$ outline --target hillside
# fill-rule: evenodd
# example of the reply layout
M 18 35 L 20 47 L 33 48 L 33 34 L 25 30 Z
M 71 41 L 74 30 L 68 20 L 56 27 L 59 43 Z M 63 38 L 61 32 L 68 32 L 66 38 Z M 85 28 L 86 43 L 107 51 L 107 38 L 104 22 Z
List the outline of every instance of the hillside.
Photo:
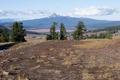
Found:
M 101 20 L 97 20 L 89 18 L 80 18 L 65 16 L 55 15 L 54 15 L 47 17 L 38 19 L 28 20 L 20 21 L 23 22 L 24 27 L 27 29 L 32 29 L 36 28 L 39 29 L 37 28 L 42 29 L 40 28 L 44 29 L 48 28 L 46 29 L 50 28 L 50 27 L 53 22 L 57 22 L 58 24 L 63 23 L 65 24 L 66 28 L 71 29 L 75 28 L 76 24 L 77 26 L 78 21 L 83 21 L 89 30 L 90 29 L 100 29 L 105 28 L 111 26 L 116 26 L 120 25 L 120 21 L 113 21 Z M 15 20 L 11 19 L 4 19 L 2 20 L 1 18 L 0 22 L 0 26 L 1 25 L 5 26 L 10 27 Z
M 111 26 L 115 26 L 120 25 L 120 21 L 112 21 L 102 20 L 98 20 L 87 18 L 78 18 L 66 16 L 61 16 L 55 15 L 57 16 L 52 16 L 45 18 L 38 19 L 30 20 L 23 21 L 24 26 L 28 27 L 26 28 L 32 28 L 30 27 L 35 28 L 50 28 L 50 27 L 53 22 L 57 22 L 58 24 L 62 23 L 66 24 L 65 25 L 68 29 L 75 28 L 76 24 L 77 26 L 78 21 L 83 21 L 89 30 L 90 29 L 99 29 Z
M 14 22 L 16 20 L 14 19 L 0 19 L 0 23 L 7 23 Z
M 120 39 L 118 38 L 115 39 L 107 40 L 108 39 L 102 40 L 93 40 L 73 41 L 50 41 L 39 43 L 29 46 L 18 48 L 16 48 L 20 46 L 12 46 L 15 48 L 11 50 L 11 49 L 0 54 L 0 76 L 3 76 L 1 77 L 0 78 L 2 80 L 28 80 L 120 80 L 120 70 Z M 25 44 L 21 44 L 21 46 L 23 45 Z

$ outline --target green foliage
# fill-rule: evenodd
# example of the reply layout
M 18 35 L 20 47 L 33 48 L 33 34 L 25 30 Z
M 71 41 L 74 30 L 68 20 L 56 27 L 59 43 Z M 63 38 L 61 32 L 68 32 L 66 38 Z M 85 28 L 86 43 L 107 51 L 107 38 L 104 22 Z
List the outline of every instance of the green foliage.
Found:
M 106 32 L 104 33 L 100 33 L 96 34 L 98 33 L 94 34 L 90 35 L 91 36 L 85 35 L 86 29 L 86 28 L 83 22 L 79 22 L 76 27 L 76 29 L 72 34 L 74 40 L 89 39 L 107 39 L 105 38 L 110 39 L 112 38 L 112 33 L 114 33 L 109 30 L 106 34 Z M 60 25 L 60 33 L 56 32 L 56 29 L 57 23 L 55 22 L 54 21 L 50 29 L 50 34 L 47 35 L 46 39 L 49 40 L 58 40 L 58 39 L 62 40 L 66 40 L 67 39 L 67 35 L 68 35 L 66 31 L 65 25 L 62 23 Z M 115 28 L 114 32 L 116 30 Z M 71 33 L 70 36 L 71 38 Z
M 0 29 L 0 42 L 8 42 L 9 40 L 9 34 L 7 29 Z
M 23 24 L 19 22 L 15 22 L 12 27 L 12 37 L 11 37 L 13 42 L 25 42 L 26 41 L 24 37 L 26 34 L 25 28 L 24 30 L 23 28 Z
M 112 34 L 110 33 L 101 33 L 98 38 L 103 38 L 103 39 L 107 38 L 108 39 L 112 39 Z
M 100 33 L 99 35 L 95 34 L 93 34 L 90 36 L 86 38 L 93 39 L 112 39 L 112 34 L 109 32 L 105 33 Z
M 54 40 L 58 40 L 59 38 L 59 33 L 57 32 L 56 31 Z
M 60 40 L 66 40 L 67 38 L 67 33 L 65 27 L 63 23 L 61 23 L 60 26 Z
M 58 32 L 57 34 L 56 29 L 57 23 L 55 22 L 54 21 L 50 29 L 50 33 L 51 34 L 47 35 L 47 40 L 57 40 L 58 38 Z
M 109 26 L 111 27 L 107 27 L 103 29 L 92 30 L 94 31 L 91 32 L 96 32 L 103 31 L 107 31 L 111 33 L 115 33 L 119 31 L 117 30 L 120 30 L 120 26 Z
M 84 36 L 83 35 L 86 30 L 85 26 L 83 22 L 79 22 L 77 26 L 76 25 L 76 29 L 73 34 L 73 38 L 76 40 L 80 40 L 84 38 Z

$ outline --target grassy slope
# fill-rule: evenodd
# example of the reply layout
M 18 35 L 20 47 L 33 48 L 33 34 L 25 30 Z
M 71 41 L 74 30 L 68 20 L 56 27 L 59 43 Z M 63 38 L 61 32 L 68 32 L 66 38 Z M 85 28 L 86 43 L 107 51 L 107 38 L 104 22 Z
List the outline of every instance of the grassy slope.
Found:
M 15 76 L 18 78 L 24 78 L 24 80 L 30 79 L 31 80 L 120 80 L 120 55 L 120 38 L 115 38 L 111 40 L 94 40 L 74 41 L 49 41 L 41 43 L 39 42 L 33 45 L 24 47 L 25 48 L 20 48 L 5 52 L 9 54 L 0 54 L 0 65 L 1 75 L 4 73 L 4 75 L 6 75 L 5 73 L 9 73 L 6 78 L 6 76 L 2 77 L 6 79 L 9 78 L 15 78 Z M 15 47 L 17 48 L 19 46 L 14 46 L 15 49 Z M 25 43 L 26 45 L 29 43 Z M 23 45 L 19 44 L 22 46 L 25 46 Z M 30 44 L 32 44 L 31 41 Z

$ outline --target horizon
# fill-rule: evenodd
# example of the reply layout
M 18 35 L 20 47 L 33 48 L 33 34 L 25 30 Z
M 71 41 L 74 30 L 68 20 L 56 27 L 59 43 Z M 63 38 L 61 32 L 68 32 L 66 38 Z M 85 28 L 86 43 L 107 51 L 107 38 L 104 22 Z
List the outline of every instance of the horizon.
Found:
M 72 0 L 59 0 L 61 1 L 51 0 L 52 1 L 47 0 L 41 1 L 43 0 L 12 0 L 1 0 L 0 3 L 0 19 L 11 19 L 24 20 L 37 19 L 52 16 L 50 15 L 55 14 L 63 16 L 67 16 L 80 18 L 81 17 L 86 18 L 90 18 L 100 20 L 105 20 L 116 21 L 120 20 L 120 7 L 119 3 L 120 1 L 116 0 L 110 0 L 112 1 L 106 0 L 102 1 L 94 0 L 89 0 L 91 1 L 85 0 L 74 1 Z M 8 2 L 10 1 L 10 3 Z M 105 3 L 107 4 L 104 4 Z
M 7 20 L 6 22 L 12 21 L 16 22 L 17 21 L 25 21 L 34 20 L 47 18 L 51 18 L 52 16 L 51 15 L 49 16 L 39 18 L 35 18 L 31 19 L 30 17 L 30 19 L 26 19 L 14 18 L 0 18 L 0 20 L 4 20 L 2 21 Z M 96 20 L 109 21 L 120 21 L 120 20 L 115 20 L 103 19 L 99 19 L 86 17 L 80 17 L 70 16 L 58 15 L 54 17 L 66 17 L 75 18 L 79 18 L 83 19 L 81 18 L 86 19 Z

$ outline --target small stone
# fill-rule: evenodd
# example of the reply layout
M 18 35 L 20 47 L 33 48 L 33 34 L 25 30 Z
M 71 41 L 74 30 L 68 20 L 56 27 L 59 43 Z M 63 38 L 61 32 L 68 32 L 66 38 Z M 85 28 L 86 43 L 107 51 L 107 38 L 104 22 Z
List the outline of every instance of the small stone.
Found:
M 9 72 L 3 71 L 2 72 L 3 75 L 8 76 L 9 74 Z

